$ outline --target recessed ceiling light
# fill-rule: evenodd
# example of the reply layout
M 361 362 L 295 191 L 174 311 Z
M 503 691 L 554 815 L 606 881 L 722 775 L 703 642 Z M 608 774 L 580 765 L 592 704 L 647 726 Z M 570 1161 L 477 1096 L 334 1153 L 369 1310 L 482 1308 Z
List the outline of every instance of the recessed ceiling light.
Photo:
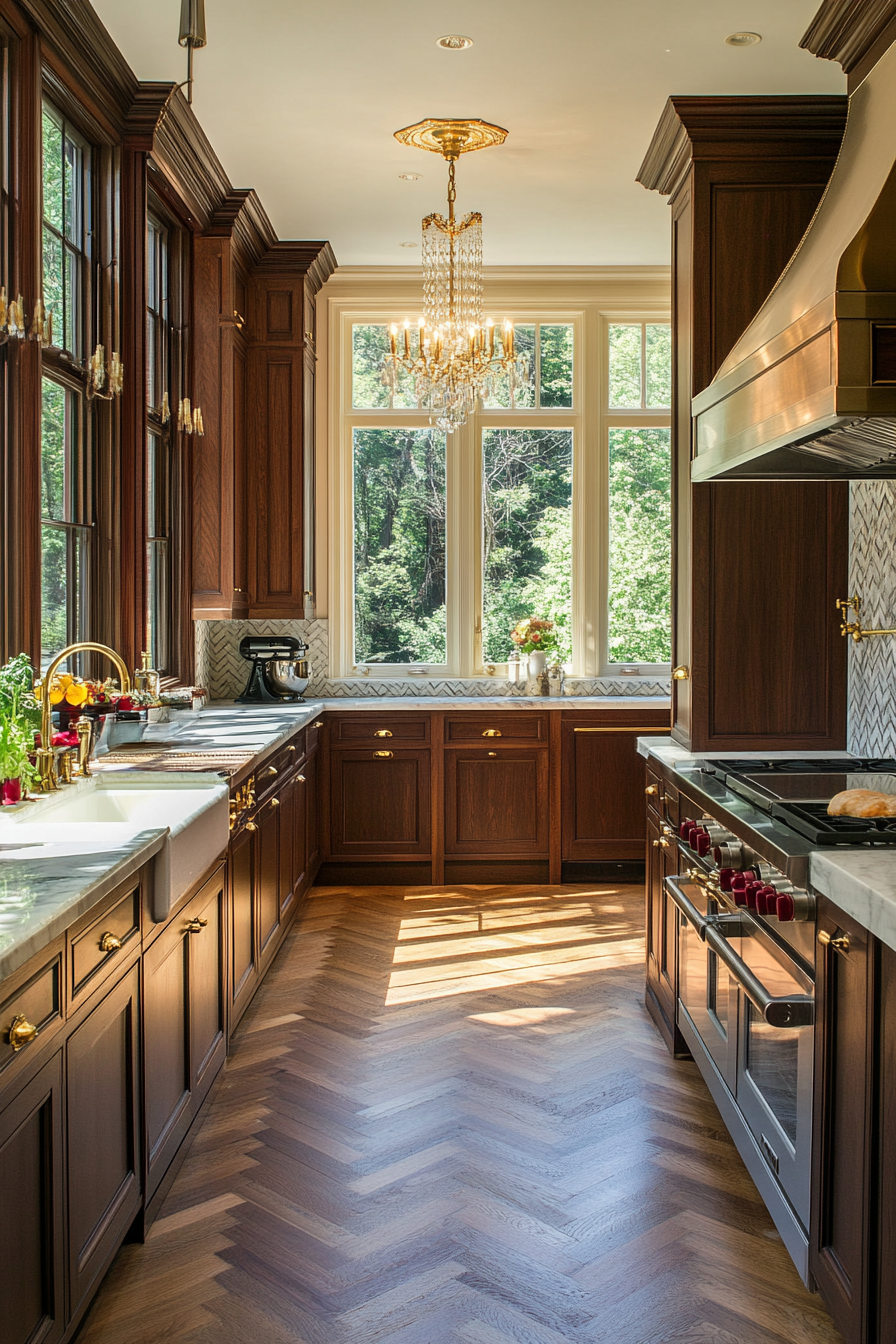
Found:
M 400 243 L 400 247 L 410 249 L 418 247 L 418 243 L 413 241 L 406 241 Z
M 407 173 L 402 173 L 398 175 L 400 180 L 407 181 L 419 181 L 422 175 L 411 172 Z
M 437 45 L 443 49 L 452 50 L 462 50 L 470 48 L 473 44 L 473 40 L 467 36 L 456 34 L 444 35 L 437 39 Z
M 736 47 L 746 47 L 758 44 L 762 41 L 761 35 L 754 32 L 736 32 L 727 36 L 725 39 L 726 44 Z

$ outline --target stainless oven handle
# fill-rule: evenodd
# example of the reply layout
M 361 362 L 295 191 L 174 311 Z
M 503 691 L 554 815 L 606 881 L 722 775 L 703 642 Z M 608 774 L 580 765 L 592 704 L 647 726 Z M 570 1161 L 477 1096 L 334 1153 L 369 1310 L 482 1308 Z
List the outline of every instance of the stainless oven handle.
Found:
M 680 884 L 683 879 L 679 876 L 667 876 L 664 880 L 665 888 L 673 901 L 702 939 L 705 938 L 707 923 L 707 919 L 697 908 L 685 893 Z
M 774 997 L 757 978 L 743 960 L 734 950 L 715 922 L 707 922 L 704 931 L 705 941 L 723 963 L 768 1025 L 778 1028 L 794 1028 L 814 1024 L 814 997 L 808 996 Z

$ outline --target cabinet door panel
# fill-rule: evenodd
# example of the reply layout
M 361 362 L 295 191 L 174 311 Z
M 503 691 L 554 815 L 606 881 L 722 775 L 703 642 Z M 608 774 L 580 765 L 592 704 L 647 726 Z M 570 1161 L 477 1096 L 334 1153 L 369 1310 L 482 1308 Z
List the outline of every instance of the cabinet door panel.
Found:
M 312 881 L 319 863 L 321 845 L 320 828 L 320 755 L 316 750 L 307 759 L 303 768 L 305 796 L 306 857 L 305 872 L 307 886 Z M 427 817 L 428 815 L 428 795 L 427 797 Z
M 224 897 L 224 871 L 222 868 L 212 881 L 204 887 L 189 909 L 189 916 L 206 922 L 199 933 L 188 935 L 189 979 L 191 1084 L 194 1094 L 203 1092 L 217 1072 L 226 1048 L 223 947 Z
M 600 860 L 641 860 L 643 853 L 643 839 L 646 813 L 643 762 L 636 752 L 636 738 L 647 732 L 662 732 L 663 728 L 637 726 L 621 731 L 586 730 L 579 724 L 563 723 L 563 798 L 562 803 L 563 859 L 573 861 Z
M 445 854 L 508 855 L 529 857 L 548 854 L 548 817 L 549 759 L 547 750 L 522 750 L 508 749 L 491 751 L 477 750 L 447 751 L 445 755 Z
M 62 1056 L 60 1051 L 0 1114 L 0 1281 L 0 1338 L 4 1344 L 52 1344 L 61 1337 L 64 1325 L 63 1254 L 63 1159 Z
M 279 894 L 279 914 L 281 922 L 288 916 L 293 904 L 296 886 L 304 871 L 305 831 L 302 792 L 303 787 L 295 775 L 283 784 L 279 793 L 280 809 Z
M 426 750 L 390 750 L 387 755 L 378 756 L 372 751 L 334 751 L 331 760 L 332 851 L 334 855 L 367 854 L 421 854 L 430 852 L 430 753 Z
M 280 926 L 280 851 L 281 829 L 280 821 L 282 809 L 279 798 L 273 798 L 258 814 L 259 829 L 256 838 L 258 860 L 257 865 L 257 897 L 259 913 L 259 942 L 262 958 L 274 938 Z
M 245 830 L 232 841 L 230 859 L 231 905 L 230 954 L 230 996 L 236 1018 L 251 994 L 257 975 L 255 913 L 254 834 Z
M 137 1161 L 138 1145 L 138 1019 L 139 967 L 135 965 L 108 994 L 67 1041 L 69 1290 L 70 1314 L 74 1316 L 123 1237 L 139 1207 L 141 1195 Z
M 182 919 L 176 919 L 147 950 L 144 959 L 144 1036 L 146 1089 L 145 1106 L 145 1122 L 149 1172 L 153 1173 L 168 1137 L 190 1100 L 189 1024 L 188 991 L 188 939 Z

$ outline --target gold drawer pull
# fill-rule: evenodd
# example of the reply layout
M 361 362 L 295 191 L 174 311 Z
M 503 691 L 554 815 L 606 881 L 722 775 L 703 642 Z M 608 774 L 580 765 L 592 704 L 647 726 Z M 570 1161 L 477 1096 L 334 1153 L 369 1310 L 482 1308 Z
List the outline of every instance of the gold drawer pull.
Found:
M 200 933 L 208 924 L 208 920 L 198 917 L 194 917 L 188 921 L 186 928 L 189 933 L 194 934 Z
M 118 936 L 111 932 L 107 931 L 102 935 L 99 946 L 101 951 L 105 953 L 110 953 L 120 950 L 122 946 L 122 939 Z
M 379 750 L 372 753 L 373 757 L 377 759 L 389 759 L 393 758 L 393 752 L 386 750 Z
M 487 753 L 490 758 L 497 758 L 498 754 L 496 751 L 491 751 Z
M 264 775 L 270 777 L 277 776 L 279 772 L 277 768 L 273 765 L 269 765 L 264 771 Z
M 256 823 L 254 820 L 250 820 L 250 821 L 246 823 L 245 830 L 251 832 L 255 832 L 258 828 Z
M 304 783 L 306 782 L 306 777 L 299 773 L 296 777 L 297 782 Z
M 290 753 L 295 753 L 297 749 L 298 748 L 294 745 L 290 745 L 286 750 Z
M 839 934 L 833 936 L 825 930 L 820 930 L 817 935 L 818 942 L 824 946 L 829 946 L 835 951 L 844 955 L 848 953 L 850 949 L 850 940 L 848 934 Z
M 393 735 L 391 731 L 387 729 L 379 729 L 373 735 L 379 738 L 391 738 Z
M 276 798 L 270 800 L 270 808 L 276 808 L 280 807 L 280 800 Z
M 38 1028 L 27 1020 L 23 1014 L 15 1016 L 8 1030 L 8 1039 L 14 1053 L 16 1053 L 29 1043 L 34 1040 L 38 1033 Z
M 482 736 L 488 738 L 503 737 L 502 730 L 494 728 L 490 728 L 483 731 Z
M 658 793 L 658 787 L 654 785 L 650 785 L 645 788 L 645 794 L 648 796 L 656 796 Z
M 318 721 L 312 726 L 316 729 L 320 729 L 324 726 L 322 721 Z

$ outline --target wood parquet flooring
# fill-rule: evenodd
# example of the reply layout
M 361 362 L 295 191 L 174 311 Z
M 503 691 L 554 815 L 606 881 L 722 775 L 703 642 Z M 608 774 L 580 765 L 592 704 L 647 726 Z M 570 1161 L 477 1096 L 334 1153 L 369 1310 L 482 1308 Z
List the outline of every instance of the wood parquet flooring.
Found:
M 82 1330 L 78 1344 L 591 1344 L 841 1344 L 819 1300 L 802 1285 L 694 1065 L 671 1060 L 643 1008 L 643 891 L 639 888 L 316 889 L 241 1025 L 220 1089 L 145 1245 L 123 1247 Z

